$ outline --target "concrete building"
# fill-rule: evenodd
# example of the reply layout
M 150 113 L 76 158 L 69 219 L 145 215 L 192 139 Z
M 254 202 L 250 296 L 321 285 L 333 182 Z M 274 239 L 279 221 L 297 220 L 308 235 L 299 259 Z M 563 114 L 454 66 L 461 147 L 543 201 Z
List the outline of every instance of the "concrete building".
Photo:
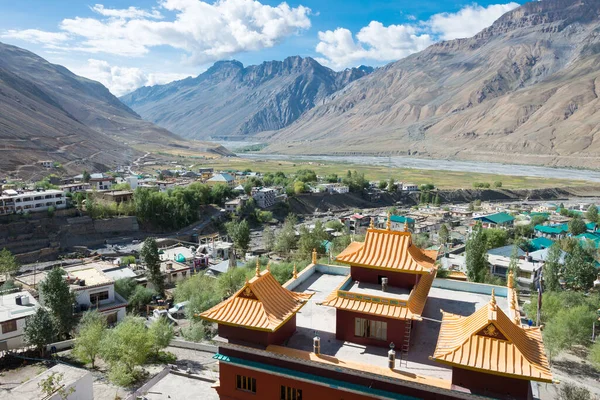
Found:
M 114 177 L 108 176 L 101 173 L 97 174 L 91 174 L 89 181 L 91 188 L 99 191 L 102 190 L 110 190 L 115 181 Z
M 409 192 L 418 191 L 418 186 L 417 184 L 409 183 L 403 183 L 402 186 L 402 191 L 407 191 Z
M 8 391 L 6 400 L 92 400 L 94 399 L 93 388 L 93 376 L 88 370 L 73 367 L 63 364 L 58 364 L 33 378 Z M 59 386 L 67 396 L 65 397 L 61 394 L 57 387 L 55 392 L 49 395 L 42 390 L 42 382 L 53 375 L 60 376 Z
M 58 209 L 66 208 L 66 196 L 62 190 L 49 189 L 51 190 L 27 191 L 18 192 L 14 190 L 5 190 L 0 198 L 0 215 L 7 215 L 16 213 L 31 212 L 39 212 L 46 211 L 51 207 Z
M 91 189 L 91 185 L 88 183 L 80 182 L 78 183 L 74 183 L 66 184 L 61 186 L 61 190 L 66 193 L 71 193 L 84 192 Z
M 97 193 L 97 198 L 106 202 L 115 203 L 118 204 L 131 201 L 133 198 L 133 191 L 108 191 Z
M 47 168 L 52 168 L 54 164 L 53 161 L 49 160 L 42 160 L 44 161 L 39 161 L 39 163 L 42 167 Z
M 20 291 L 12 293 L 0 295 L 0 353 L 4 351 L 15 349 L 25 346 L 23 338 L 24 328 L 28 317 L 34 314 L 39 306 L 38 302 L 27 291 Z
M 222 173 L 220 174 L 216 174 L 206 181 L 207 184 L 212 186 L 213 185 L 222 184 L 228 186 L 232 188 L 235 186 L 235 178 L 229 174 L 227 173 Z
M 277 195 L 277 190 L 270 188 L 261 188 L 252 192 L 252 196 L 256 202 L 256 204 L 258 207 L 263 209 L 271 207 L 276 203 Z
M 138 177 L 134 175 L 130 175 L 132 176 L 127 176 L 124 180 L 125 182 L 129 184 L 131 190 L 134 190 L 138 187 L 139 181 Z
M 245 198 L 241 197 L 239 197 L 225 202 L 224 206 L 226 211 L 230 213 L 235 213 L 238 207 L 243 207 L 245 203 Z

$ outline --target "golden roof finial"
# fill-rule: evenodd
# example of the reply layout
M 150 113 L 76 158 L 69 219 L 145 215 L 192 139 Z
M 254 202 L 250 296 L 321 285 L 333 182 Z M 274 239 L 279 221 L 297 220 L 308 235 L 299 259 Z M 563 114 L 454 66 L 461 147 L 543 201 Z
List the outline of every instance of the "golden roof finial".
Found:
M 260 276 L 260 262 L 258 256 L 256 260 L 256 265 L 255 274 L 257 277 Z
M 312 262 L 313 264 L 317 264 L 317 253 L 316 248 L 314 248 L 312 254 Z
M 492 289 L 490 303 L 491 306 L 495 309 L 497 304 L 496 302 L 495 291 L 496 290 Z
M 249 284 L 249 280 L 247 276 L 245 280 L 245 285 L 248 285 Z
M 297 268 L 296 264 L 294 264 L 293 271 L 293 279 L 297 279 L 298 277 Z
M 370 224 L 369 228 L 372 229 L 374 228 L 374 219 L 372 216 L 370 220 Z
M 507 285 L 509 289 L 513 289 L 514 287 L 514 278 L 513 271 L 510 271 L 508 275 L 507 281 Z
M 404 232 L 408 232 L 408 219 L 409 218 L 405 217 L 404 228 Z
M 392 212 L 388 211 L 386 224 L 386 228 L 387 230 L 391 230 L 391 213 Z

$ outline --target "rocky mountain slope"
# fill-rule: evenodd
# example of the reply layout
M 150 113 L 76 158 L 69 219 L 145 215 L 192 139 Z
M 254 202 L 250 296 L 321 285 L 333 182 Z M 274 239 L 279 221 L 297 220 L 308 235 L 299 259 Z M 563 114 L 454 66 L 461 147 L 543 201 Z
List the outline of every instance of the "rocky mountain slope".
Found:
M 323 102 L 326 97 L 344 87 L 349 83 L 368 74 L 372 69 L 368 67 L 355 68 L 337 72 L 323 66 L 312 58 L 290 57 L 282 61 L 272 61 L 253 66 L 244 67 L 239 61 L 219 61 L 199 76 L 163 85 L 142 88 L 122 97 L 122 101 L 146 119 L 188 138 L 238 138 L 264 131 L 276 130 L 287 126 L 308 110 Z
M 390 64 L 355 82 L 344 90 L 335 93 L 320 105 L 308 111 L 292 125 L 278 132 L 261 134 L 262 138 L 274 143 L 264 151 L 286 153 L 413 155 L 419 157 L 442 157 L 504 162 L 589 167 L 600 167 L 600 104 L 598 97 L 600 70 L 600 0 L 545 0 L 525 4 L 499 18 L 495 23 L 472 38 L 441 42 L 397 62 Z
M 144 120 L 110 93 L 102 84 L 76 75 L 60 65 L 55 65 L 24 49 L 0 43 L 0 173 L 15 172 L 21 177 L 38 179 L 49 172 L 41 170 L 38 160 L 51 160 L 62 164 L 67 172 L 80 172 L 85 168 L 91 171 L 102 171 L 120 164 L 129 164 L 140 154 L 129 146 L 137 143 L 174 144 L 181 146 L 183 140 L 175 134 Z

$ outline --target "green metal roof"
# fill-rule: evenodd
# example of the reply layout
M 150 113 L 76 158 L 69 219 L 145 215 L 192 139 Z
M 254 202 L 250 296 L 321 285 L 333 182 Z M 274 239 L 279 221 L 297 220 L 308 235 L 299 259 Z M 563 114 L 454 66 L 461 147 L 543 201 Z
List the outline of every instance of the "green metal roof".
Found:
M 473 218 L 476 220 L 479 220 L 495 224 L 500 225 L 514 221 L 514 217 L 504 212 L 500 212 L 500 213 L 493 214 L 485 216 L 477 217 Z
M 407 220 L 409 224 L 411 224 L 415 223 L 415 220 L 409 217 L 397 215 L 391 215 L 390 220 L 391 222 L 402 223 L 404 224 Z
M 590 222 L 586 224 L 586 229 L 589 230 L 594 231 L 596 228 L 597 224 L 593 222 Z
M 240 358 L 227 356 L 217 353 L 212 357 L 220 361 L 258 369 L 279 374 L 287 375 L 292 379 L 303 379 L 326 385 L 331 388 L 338 389 L 347 389 L 358 392 L 380 396 L 391 399 L 404 400 L 418 400 L 418 398 L 377 389 L 373 389 L 367 386 L 352 383 L 324 377 L 319 375 L 311 374 L 285 368 L 277 367 L 269 364 L 261 363 Z M 340 369 L 337 372 L 346 373 Z
M 560 225 L 555 225 L 551 226 L 547 225 L 536 225 L 534 229 L 537 231 L 547 234 L 562 234 L 568 232 L 568 228 L 567 224 L 558 224 Z
M 551 247 L 554 242 L 550 239 L 543 237 L 539 237 L 530 241 L 530 245 L 537 251 L 542 249 Z

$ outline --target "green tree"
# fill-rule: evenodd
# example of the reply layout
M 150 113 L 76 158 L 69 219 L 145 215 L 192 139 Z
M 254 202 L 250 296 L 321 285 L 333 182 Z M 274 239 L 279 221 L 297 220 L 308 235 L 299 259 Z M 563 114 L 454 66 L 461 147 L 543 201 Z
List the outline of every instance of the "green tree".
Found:
M 156 240 L 155 238 L 149 237 L 144 240 L 140 255 L 145 263 L 149 274 L 149 280 L 153 285 L 155 290 L 162 296 L 164 292 L 164 276 L 160 268 L 160 258 Z
M 151 345 L 152 351 L 156 357 L 158 356 L 160 351 L 167 347 L 171 341 L 175 337 L 173 328 L 166 318 L 159 318 L 152 323 L 149 328 L 148 333 Z
M 331 220 L 327 222 L 326 221 L 325 227 L 330 229 L 334 229 L 336 232 L 340 232 L 344 231 L 346 227 L 341 221 L 336 219 L 337 220 Z
M 139 317 L 127 316 L 115 328 L 108 330 L 101 343 L 101 357 L 109 363 L 109 378 L 115 383 L 119 385 L 126 386 L 134 382 L 139 376 L 139 372 L 136 368 L 144 364 L 151 352 L 152 348 L 152 344 L 148 334 L 144 319 Z
M 8 249 L 4 248 L 0 252 L 0 274 L 7 275 L 8 279 L 9 278 L 19 271 L 20 264 L 16 258 Z
M 294 194 L 299 194 L 303 193 L 307 191 L 307 187 L 305 183 L 305 182 L 298 180 L 294 182 L 293 186 L 293 190 Z
M 91 363 L 92 370 L 95 366 L 95 361 L 100 352 L 101 342 L 106 331 L 107 324 L 105 316 L 94 310 L 85 313 L 79 323 L 77 329 L 75 347 L 74 345 L 73 353 L 77 359 L 84 363 Z
M 438 233 L 439 241 L 440 244 L 445 244 L 449 241 L 450 235 L 448 228 L 446 224 L 442 224 Z
M 581 218 L 577 217 L 568 222 L 568 229 L 570 233 L 574 236 L 586 232 L 586 224 Z
M 264 229 L 263 236 L 263 245 L 266 251 L 270 252 L 273 251 L 275 244 L 275 236 L 273 230 L 268 227 Z
M 390 192 L 394 192 L 396 190 L 396 186 L 395 181 L 393 178 L 390 178 L 387 187 L 387 191 Z
M 282 229 L 278 233 L 275 248 L 277 252 L 288 255 L 296 246 L 297 240 L 295 230 L 295 226 L 297 223 L 297 219 L 295 215 L 291 214 L 286 217 Z
M 331 183 L 337 183 L 339 180 L 339 178 L 337 174 L 333 173 L 334 174 L 330 174 L 326 175 L 325 180 L 326 182 Z
M 595 204 L 591 204 L 588 208 L 586 212 L 586 218 L 591 222 L 598 222 L 598 209 Z
M 502 186 L 502 182 L 500 181 L 495 181 L 494 183 L 494 187 L 497 188 L 501 188 Z
M 387 188 L 388 184 L 385 180 L 380 180 L 378 183 L 378 188 L 381 190 L 385 190 Z
M 473 202 L 470 202 L 468 206 L 468 211 L 471 212 L 475 211 L 475 207 Z
M 318 254 L 325 254 L 325 249 L 323 245 L 323 241 L 325 240 L 325 234 L 321 222 L 317 221 L 312 231 L 311 231 L 305 226 L 300 227 L 300 236 L 298 242 L 298 248 L 300 255 L 304 258 L 309 258 L 311 255 L 313 250 L 316 249 Z
M 71 331 L 75 323 L 73 316 L 73 306 L 75 303 L 75 295 L 70 289 L 64 275 L 66 273 L 60 268 L 55 268 L 47 274 L 46 278 L 39 284 L 40 296 L 43 305 L 48 308 L 54 322 L 59 338 L 65 338 Z
M 233 241 L 235 247 L 244 255 L 248 249 L 250 242 L 250 230 L 248 222 L 245 220 L 237 222 L 235 221 L 231 221 L 225 224 L 228 234 Z
M 485 243 L 487 250 L 496 248 L 501 247 L 507 245 L 508 241 L 508 231 L 501 229 L 490 228 L 488 229 L 483 229 L 483 235 L 485 239 Z
M 152 297 L 157 293 L 149 288 L 144 287 L 140 285 L 137 285 L 131 294 L 128 299 L 128 306 L 133 310 L 139 310 L 141 309 L 152 301 Z
M 466 266 L 468 279 L 473 282 L 484 282 L 484 281 L 489 269 L 487 263 L 487 254 L 486 239 L 484 234 L 484 230 L 480 221 L 478 221 L 474 226 L 466 244 Z
M 441 204 L 441 202 L 440 198 L 439 193 L 436 193 L 433 203 L 434 205 L 439 207 Z
M 593 285 L 594 280 L 596 276 L 596 269 L 594 265 L 594 259 L 580 246 L 575 246 L 571 252 L 565 258 L 564 272 L 567 287 L 578 290 L 585 290 L 590 289 Z
M 600 370 L 600 341 L 597 340 L 593 345 L 590 350 L 589 357 L 589 359 L 596 369 Z
M 47 344 L 54 342 L 56 338 L 56 331 L 53 319 L 49 312 L 44 308 L 40 306 L 33 315 L 28 318 L 24 330 L 24 339 L 27 344 L 31 346 L 35 346 L 38 351 L 43 355 Z
M 220 275 L 217 282 L 216 288 L 211 289 L 222 298 L 227 298 L 231 296 L 241 288 L 253 270 L 248 268 L 232 268 Z M 201 302 L 206 301 L 203 298 Z
M 519 256 L 518 251 L 519 249 L 517 245 L 513 245 L 513 247 L 510 259 L 508 268 L 508 272 L 512 272 L 515 278 L 519 276 Z
M 86 183 L 88 183 L 91 178 L 91 177 L 90 173 L 86 170 L 84 170 L 82 176 L 83 181 Z
M 131 187 L 129 183 L 124 182 L 122 183 L 116 184 L 111 187 L 111 190 L 120 191 L 127 191 L 131 190 Z
M 591 393 L 587 388 L 578 386 L 568 382 L 566 382 L 561 384 L 559 396 L 556 398 L 559 400 L 593 400 L 594 398 Z
M 70 395 L 76 391 L 75 387 L 65 388 L 65 385 L 63 384 L 64 374 L 60 373 L 53 372 L 45 378 L 41 379 L 38 385 L 44 395 L 44 399 L 55 397 L 52 395 L 58 395 L 63 400 L 67 400 Z
M 592 326 L 597 317 L 595 312 L 585 305 L 579 305 L 571 308 L 562 308 L 556 314 L 547 324 L 543 333 L 545 346 L 551 358 L 556 356 L 561 350 L 569 349 L 575 345 L 588 345 L 592 332 Z
M 545 290 L 550 291 L 557 291 L 561 289 L 559 282 L 560 275 L 562 272 L 562 265 L 560 264 L 560 260 L 562 253 L 560 246 L 556 243 L 554 243 L 549 250 L 547 259 L 543 266 L 543 275 Z
M 116 280 L 114 285 L 115 291 L 125 299 L 128 300 L 138 285 L 136 281 L 132 278 L 122 278 Z

